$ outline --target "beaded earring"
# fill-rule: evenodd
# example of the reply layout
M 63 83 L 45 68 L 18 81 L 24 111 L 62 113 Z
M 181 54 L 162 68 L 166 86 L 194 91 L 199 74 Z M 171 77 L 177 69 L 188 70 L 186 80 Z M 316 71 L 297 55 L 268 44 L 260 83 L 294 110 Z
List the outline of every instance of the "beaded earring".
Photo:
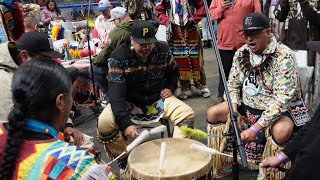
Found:
M 134 48 L 132 44 L 130 47 L 131 50 L 134 50 Z

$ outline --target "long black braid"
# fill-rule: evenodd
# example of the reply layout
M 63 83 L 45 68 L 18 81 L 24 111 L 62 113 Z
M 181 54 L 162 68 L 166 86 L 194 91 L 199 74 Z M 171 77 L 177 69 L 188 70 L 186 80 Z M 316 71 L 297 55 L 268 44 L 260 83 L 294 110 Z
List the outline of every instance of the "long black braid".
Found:
M 55 105 L 56 97 L 60 94 L 68 94 L 71 86 L 71 81 L 67 71 L 62 65 L 51 60 L 39 60 L 35 59 L 21 65 L 15 73 L 12 80 L 11 90 L 12 92 L 12 99 L 14 104 L 14 108 L 10 113 L 8 117 L 9 123 L 6 127 L 8 131 L 7 140 L 3 154 L 0 154 L 0 180 L 8 179 L 12 179 L 12 178 L 23 137 L 23 132 L 24 120 L 27 118 L 34 118 L 50 124 L 53 120 L 57 111 Z
M 14 108 L 9 115 L 8 119 L 9 119 L 8 133 L 6 146 L 3 155 L 0 172 L 0 179 L 11 179 L 15 163 L 11 162 L 15 162 L 17 153 L 19 152 L 20 145 L 22 141 L 23 134 L 23 130 L 22 130 L 24 122 L 24 118 L 25 114 L 23 109 L 24 108 L 15 106 Z

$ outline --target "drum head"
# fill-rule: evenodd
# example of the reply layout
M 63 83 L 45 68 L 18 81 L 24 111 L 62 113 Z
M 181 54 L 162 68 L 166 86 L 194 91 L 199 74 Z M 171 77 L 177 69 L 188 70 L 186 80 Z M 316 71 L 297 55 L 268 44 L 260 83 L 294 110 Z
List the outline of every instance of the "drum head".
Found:
M 133 150 L 130 154 L 128 158 L 129 171 L 131 176 L 136 179 L 148 180 L 151 179 L 173 179 L 177 180 L 192 179 L 196 179 L 206 175 L 210 171 L 211 167 L 211 155 L 205 152 L 202 152 L 191 149 L 190 146 L 192 143 L 199 144 L 206 146 L 199 142 L 188 139 L 168 138 L 166 139 L 159 139 L 147 142 L 139 146 Z M 166 148 L 162 174 L 160 172 L 160 148 L 162 142 L 166 142 Z

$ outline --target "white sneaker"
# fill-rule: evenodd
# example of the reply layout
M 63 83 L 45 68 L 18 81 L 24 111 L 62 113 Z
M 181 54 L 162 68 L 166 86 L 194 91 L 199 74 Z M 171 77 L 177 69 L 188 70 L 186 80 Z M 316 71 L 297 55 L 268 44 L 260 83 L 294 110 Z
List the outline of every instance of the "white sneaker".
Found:
M 205 99 L 206 98 L 210 97 L 211 93 L 210 95 L 210 90 L 206 87 L 205 87 L 201 89 L 202 95 Z
M 203 96 L 205 98 L 210 97 L 211 93 L 210 95 L 210 90 L 205 86 L 204 85 L 201 89 L 194 87 L 192 89 L 193 94 L 200 96 Z
M 101 101 L 100 105 L 104 107 L 106 107 L 108 103 L 108 101 L 104 100 L 102 101 Z
M 72 118 L 75 116 L 75 111 L 70 111 L 69 117 Z
M 103 96 L 103 97 L 100 103 L 101 106 L 106 107 L 109 102 L 108 103 L 109 100 L 107 96 Z

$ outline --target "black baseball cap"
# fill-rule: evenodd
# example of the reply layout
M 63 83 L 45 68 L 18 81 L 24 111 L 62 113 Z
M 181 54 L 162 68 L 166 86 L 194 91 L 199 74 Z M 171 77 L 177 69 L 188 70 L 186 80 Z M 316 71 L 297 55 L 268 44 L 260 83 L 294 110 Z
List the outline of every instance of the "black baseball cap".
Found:
M 51 58 L 59 58 L 63 56 L 63 54 L 53 50 L 52 40 L 51 39 L 46 33 L 38 32 L 26 32 L 28 33 L 24 33 L 18 41 L 16 45 L 16 48 L 19 50 L 25 50 L 29 52 L 38 53 Z
M 155 36 L 155 28 L 153 24 L 151 22 L 143 20 L 140 20 L 133 23 L 131 30 L 131 35 L 134 41 L 139 44 L 145 44 L 158 42 Z
M 251 13 L 244 17 L 242 24 L 243 24 L 243 29 L 240 31 L 256 30 L 270 28 L 269 20 L 264 14 L 260 13 Z

